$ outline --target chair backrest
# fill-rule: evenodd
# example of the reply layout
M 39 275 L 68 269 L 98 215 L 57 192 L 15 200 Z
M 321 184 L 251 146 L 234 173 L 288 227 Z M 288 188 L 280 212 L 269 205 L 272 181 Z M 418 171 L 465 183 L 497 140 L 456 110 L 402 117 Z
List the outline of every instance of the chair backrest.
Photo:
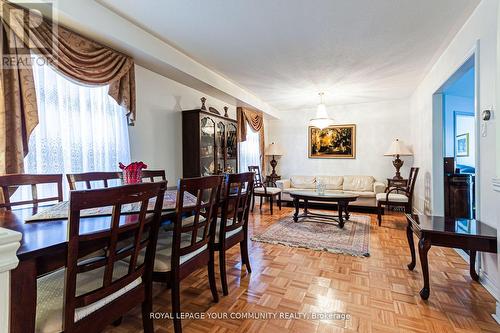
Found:
M 85 189 L 92 189 L 91 182 L 102 181 L 103 183 L 103 187 L 106 188 L 108 187 L 108 180 L 119 179 L 121 178 L 121 172 L 89 172 L 85 173 L 68 174 L 66 175 L 70 190 L 76 190 L 76 184 L 80 182 L 85 182 Z
M 174 226 L 173 242 L 172 247 L 171 266 L 173 271 L 177 269 L 180 265 L 180 257 L 198 250 L 203 247 L 207 247 L 207 251 L 201 250 L 199 254 L 204 253 L 208 253 L 208 245 L 212 232 L 211 226 L 217 214 L 218 201 L 220 197 L 220 190 L 222 182 L 222 176 L 212 176 L 184 179 L 180 179 L 178 185 L 176 209 L 176 222 Z M 184 192 L 188 192 L 196 196 L 196 203 L 194 207 L 184 207 Z M 188 213 L 193 215 L 190 218 L 190 223 L 183 223 L 183 219 Z
M 417 177 L 418 176 L 419 168 L 417 167 L 413 167 L 410 169 L 410 173 L 408 179 L 407 191 L 409 199 L 411 200 L 412 199 L 415 186 Z
M 263 182 L 262 177 L 259 166 L 248 166 L 248 168 L 249 172 L 253 172 L 254 174 L 254 188 L 261 187 L 265 187 L 265 186 Z
M 0 208 L 6 208 L 7 210 L 11 210 L 13 206 L 25 205 L 32 204 L 35 213 L 38 207 L 38 203 L 54 201 L 63 201 L 62 180 L 62 174 L 11 174 L 0 176 L 0 186 L 3 194 L 4 202 L 0 204 Z M 10 194 L 16 187 L 30 185 L 31 189 L 32 199 L 15 202 L 10 202 Z M 37 185 L 41 184 L 57 184 L 57 196 L 42 198 L 38 198 Z
M 166 175 L 165 170 L 142 170 L 141 173 L 143 181 L 145 179 L 149 179 L 150 182 L 154 182 L 155 180 L 155 178 L 161 178 L 161 180 L 166 181 Z
M 248 227 L 248 218 L 251 196 L 253 190 L 254 176 L 254 172 L 246 172 L 248 173 L 232 174 L 226 175 L 224 185 L 224 200 L 222 206 L 221 222 L 219 228 L 219 242 L 224 242 L 226 233 L 241 227 L 245 229 Z M 227 224 L 229 219 L 232 223 Z
M 70 192 L 70 204 L 68 225 L 69 233 L 64 301 L 64 332 L 71 332 L 75 324 L 75 310 L 95 303 L 127 287 L 125 293 L 107 304 L 104 311 L 115 314 L 123 308 L 128 310 L 131 299 L 137 298 L 137 305 L 144 300 L 146 288 L 151 287 L 155 253 L 166 182 L 156 182 L 121 186 L 102 189 L 75 191 Z M 81 222 L 80 214 L 82 210 L 109 206 L 113 207 L 110 219 L 110 228 L 91 233 L 80 234 L 80 226 Z M 96 289 L 85 288 L 83 293 L 77 293 L 81 288 L 77 288 L 83 279 L 78 279 L 82 273 L 88 274 L 92 271 L 96 276 L 93 283 Z M 131 204 L 137 205 L 138 213 L 123 215 L 122 206 Z M 96 318 L 107 318 L 97 310 L 81 320 L 92 322 Z M 89 259 L 88 253 L 82 253 L 85 246 L 89 246 L 100 255 Z M 145 254 L 143 263 L 138 263 L 139 252 L 145 249 Z M 114 268 L 126 266 L 121 270 L 123 275 L 118 277 Z M 153 210 L 150 206 L 150 200 L 155 199 Z M 130 295 L 139 291 L 142 297 Z M 128 263 L 122 260 L 128 258 Z M 77 325 L 83 325 L 80 320 Z

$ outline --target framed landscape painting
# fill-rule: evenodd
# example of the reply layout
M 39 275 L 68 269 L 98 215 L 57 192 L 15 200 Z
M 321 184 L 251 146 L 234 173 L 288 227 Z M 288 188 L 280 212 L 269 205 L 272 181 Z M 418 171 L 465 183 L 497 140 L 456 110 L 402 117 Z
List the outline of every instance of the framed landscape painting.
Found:
M 316 127 L 309 126 L 308 153 L 308 158 L 355 158 L 356 154 L 356 127 L 353 123 L 348 125 L 337 125 L 328 127 L 322 130 Z
M 456 138 L 456 144 L 455 142 L 456 150 L 456 156 L 459 157 L 468 157 L 469 155 L 469 132 L 465 134 L 457 135 Z

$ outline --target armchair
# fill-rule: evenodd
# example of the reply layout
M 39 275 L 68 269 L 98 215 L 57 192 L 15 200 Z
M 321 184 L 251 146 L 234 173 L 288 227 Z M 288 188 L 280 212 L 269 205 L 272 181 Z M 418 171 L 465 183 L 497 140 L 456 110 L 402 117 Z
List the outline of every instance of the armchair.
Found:
M 256 196 L 260 197 L 260 211 L 262 208 L 262 204 L 263 198 L 269 198 L 271 216 L 273 213 L 273 201 L 274 197 L 278 197 L 277 198 L 279 210 L 281 210 L 281 196 L 282 190 L 276 186 L 276 184 L 273 180 L 272 184 L 275 186 L 271 187 L 266 186 L 263 182 L 259 166 L 248 166 L 248 170 L 254 173 L 254 180 L 252 202 L 252 213 L 254 208 L 255 202 L 255 198 Z
M 412 211 L 413 194 L 417 176 L 419 171 L 419 168 L 412 167 L 410 171 L 407 186 L 403 187 L 396 186 L 391 188 L 387 187 L 385 193 L 379 193 L 376 195 L 377 207 L 377 211 L 378 225 L 381 226 L 383 209 L 388 206 L 403 206 L 405 209 L 405 213 L 411 213 Z

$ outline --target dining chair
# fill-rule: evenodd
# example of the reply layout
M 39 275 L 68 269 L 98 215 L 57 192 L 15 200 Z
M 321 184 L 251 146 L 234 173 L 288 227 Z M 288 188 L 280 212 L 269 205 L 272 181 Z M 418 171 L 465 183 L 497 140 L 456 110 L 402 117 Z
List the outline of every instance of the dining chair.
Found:
M 9 174 L 0 176 L 0 186 L 2 191 L 4 203 L 0 203 L 0 208 L 4 208 L 8 210 L 11 210 L 13 206 L 28 205 L 32 205 L 34 214 L 36 213 L 39 203 L 57 201 L 59 202 L 63 200 L 62 181 L 62 174 Z M 10 196 L 19 186 L 31 186 L 31 194 L 32 198 L 29 200 L 24 200 L 11 203 Z M 55 184 L 57 187 L 57 196 L 41 198 L 38 197 L 38 192 L 37 185 L 41 185 L 44 184 Z
M 37 303 L 36 332 L 46 333 L 51 332 L 100 332 L 108 325 L 119 320 L 126 313 L 137 305 L 142 304 L 142 316 L 144 332 L 153 332 L 153 324 L 150 314 L 152 310 L 152 278 L 153 266 L 166 182 L 128 185 L 103 189 L 74 191 L 70 193 L 69 207 L 67 263 L 66 267 L 39 278 L 37 282 Z M 80 232 L 81 210 L 112 206 L 109 228 L 90 233 Z M 122 207 L 133 204 L 138 205 L 138 213 L 123 215 Z M 106 249 L 104 256 L 89 257 L 87 252 Z M 148 208 L 150 199 L 155 199 L 154 209 Z M 138 260 L 144 251 L 143 261 Z
M 277 187 L 274 181 L 272 182 L 273 186 L 266 186 L 262 180 L 262 177 L 259 166 L 248 166 L 248 170 L 254 173 L 254 183 L 252 203 L 252 213 L 254 208 L 255 202 L 255 196 L 260 197 L 260 210 L 262 210 L 262 206 L 263 198 L 268 198 L 270 205 L 270 210 L 271 216 L 273 213 L 273 198 L 277 196 L 277 199 L 279 210 L 281 210 L 281 189 Z
M 165 170 L 142 170 L 141 173 L 142 179 L 149 179 L 150 182 L 154 182 L 155 180 L 155 178 L 159 178 L 164 181 L 166 180 L 166 175 Z
M 154 268 L 153 281 L 166 282 L 171 289 L 171 299 L 174 327 L 174 331 L 178 333 L 182 332 L 180 295 L 180 282 L 192 273 L 200 268 L 207 268 L 210 288 L 214 302 L 218 302 L 218 297 L 215 279 L 214 254 L 209 247 L 209 243 L 213 239 L 214 235 L 212 226 L 217 214 L 217 206 L 220 195 L 220 189 L 222 181 L 222 176 L 209 176 L 197 178 L 180 179 L 178 183 L 176 210 L 176 215 L 172 231 L 160 230 Z M 189 207 L 184 207 L 183 203 L 185 191 L 196 196 L 196 205 Z M 187 218 L 186 214 L 191 214 Z
M 123 176 L 121 172 L 115 171 L 117 172 L 92 172 L 80 173 L 68 174 L 66 175 L 70 190 L 77 190 L 77 183 L 85 182 L 85 189 L 92 189 L 92 182 L 103 182 L 103 187 L 108 189 L 108 181 L 110 180 L 119 179 Z
M 409 175 L 407 185 L 403 187 L 399 186 L 387 187 L 385 193 L 379 193 L 376 195 L 377 207 L 377 213 L 378 225 L 381 226 L 384 207 L 393 206 L 400 206 L 404 207 L 406 213 L 412 213 L 413 196 L 416 180 L 418 175 L 419 169 L 418 167 L 411 167 Z
M 228 295 L 228 288 L 226 270 L 226 251 L 239 243 L 242 258 L 242 262 L 246 267 L 248 272 L 251 273 L 250 263 L 248 253 L 248 219 L 254 179 L 254 174 L 251 172 L 236 174 L 229 174 L 225 177 L 223 198 L 221 206 L 221 217 L 217 219 L 214 242 L 211 245 L 211 251 L 219 251 L 219 264 L 223 295 Z

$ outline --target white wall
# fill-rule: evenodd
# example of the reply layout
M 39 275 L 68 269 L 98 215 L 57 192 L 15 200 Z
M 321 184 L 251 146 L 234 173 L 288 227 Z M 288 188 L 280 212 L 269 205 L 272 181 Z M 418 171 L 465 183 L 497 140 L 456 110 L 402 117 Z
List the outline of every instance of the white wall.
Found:
M 433 163 L 441 163 L 432 159 L 433 145 L 433 102 L 432 95 L 467 59 L 479 39 L 479 60 L 478 64 L 479 86 L 477 93 L 480 110 L 489 109 L 495 105 L 497 92 L 495 86 L 497 43 L 497 14 L 498 0 L 483 0 L 429 72 L 413 94 L 410 101 L 411 116 L 410 120 L 415 154 L 415 164 L 421 167 L 421 176 L 418 180 L 416 190 L 416 207 L 423 211 L 425 202 L 432 202 L 432 173 Z M 495 147 L 495 123 L 491 121 L 487 123 L 481 122 L 481 126 L 486 127 L 485 136 L 480 138 L 479 147 L 480 163 L 478 167 L 480 196 L 479 219 L 498 228 L 495 209 L 498 204 L 495 200 L 491 185 L 491 180 L 495 175 L 496 152 Z M 493 255 L 486 254 L 482 256 L 483 266 L 483 278 L 498 287 L 500 282 L 497 272 L 497 260 Z M 432 205 L 426 208 L 432 211 Z
M 409 116 L 409 104 L 407 100 L 396 100 L 383 102 L 333 106 L 327 106 L 328 114 L 339 124 L 355 124 L 357 133 L 356 144 L 356 159 L 308 159 L 308 123 L 315 113 L 315 109 L 296 111 L 298 110 L 284 112 L 280 120 L 269 120 L 269 142 L 273 141 L 281 145 L 286 152 L 278 161 L 278 173 L 283 177 L 288 177 L 292 175 L 371 175 L 380 180 L 384 181 L 395 174 L 395 170 L 392 164 L 392 158 L 383 156 L 394 139 L 399 138 L 411 146 Z M 403 157 L 405 164 L 401 172 L 403 176 L 407 176 L 412 162 L 412 157 Z
M 203 95 L 207 98 L 206 107 L 213 106 L 223 114 L 223 107 L 227 105 L 229 109 L 229 116 L 236 120 L 236 106 L 228 105 L 221 101 L 155 73 L 140 66 L 136 66 L 137 120 L 134 126 L 129 127 L 131 158 L 132 162 L 141 160 L 147 164 L 149 169 L 165 169 L 170 186 L 174 186 L 182 175 L 182 124 L 181 111 L 199 108 L 201 104 L 200 99 Z

